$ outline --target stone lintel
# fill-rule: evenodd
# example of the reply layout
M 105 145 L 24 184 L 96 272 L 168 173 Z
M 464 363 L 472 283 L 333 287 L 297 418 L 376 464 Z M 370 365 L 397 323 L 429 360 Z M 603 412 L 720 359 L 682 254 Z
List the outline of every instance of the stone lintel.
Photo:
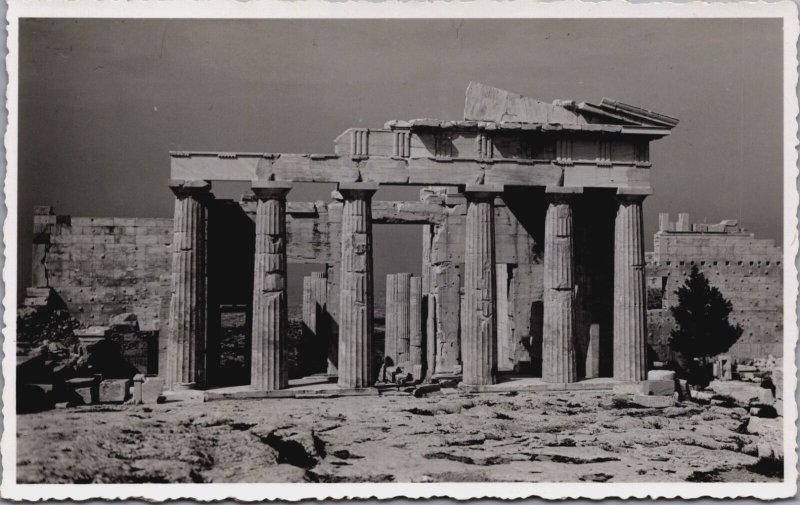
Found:
M 192 180 L 170 179 L 169 186 L 175 195 L 179 197 L 192 196 L 200 196 L 206 194 L 210 194 L 211 188 L 211 183 L 204 180 Z
M 504 185 L 500 184 L 467 184 L 462 192 L 468 199 L 475 200 L 493 199 L 497 196 L 502 196 L 504 189 Z
M 646 188 L 643 187 L 639 188 L 617 188 L 617 198 L 625 200 L 642 200 L 648 196 L 653 194 L 653 189 L 648 187 Z
M 292 184 L 284 181 L 264 181 L 259 180 L 251 182 L 251 188 L 257 199 L 276 199 L 285 198 L 288 193 L 292 188 Z
M 347 198 L 348 196 L 355 197 L 361 195 L 364 197 L 369 197 L 379 190 L 379 184 L 372 182 L 343 182 L 338 184 L 337 190 L 343 197 Z
M 559 186 L 546 186 L 545 191 L 546 195 L 553 196 L 566 196 L 583 194 L 585 188 L 581 187 Z

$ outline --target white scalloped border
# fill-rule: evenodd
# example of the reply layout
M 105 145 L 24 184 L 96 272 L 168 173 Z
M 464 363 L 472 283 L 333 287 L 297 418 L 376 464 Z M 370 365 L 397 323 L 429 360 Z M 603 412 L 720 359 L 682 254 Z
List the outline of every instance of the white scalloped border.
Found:
M 159 2 L 136 0 L 121 2 L 89 0 L 9 0 L 7 19 L 8 35 L 6 65 L 8 76 L 7 101 L 8 125 L 5 137 L 6 156 L 5 199 L 7 214 L 3 228 L 5 259 L 3 278 L 5 288 L 3 344 L 3 432 L 0 447 L 3 467 L 0 497 L 12 500 L 144 499 L 151 501 L 190 499 L 201 501 L 232 499 L 247 501 L 280 499 L 290 501 L 312 498 L 422 498 L 449 497 L 454 499 L 489 498 L 509 499 L 536 496 L 548 499 L 581 498 L 724 498 L 747 497 L 774 499 L 794 496 L 797 492 L 796 396 L 787 394 L 784 403 L 784 433 L 785 479 L 782 483 L 435 483 L 270 484 L 101 484 L 25 485 L 16 483 L 16 413 L 14 374 L 6 372 L 15 370 L 17 228 L 18 42 L 20 17 L 155 18 L 584 18 L 722 18 L 779 17 L 784 19 L 784 360 L 784 391 L 796 393 L 797 295 L 798 209 L 797 170 L 797 43 L 800 30 L 797 5 L 792 1 L 736 3 L 671 3 L 585 2 L 571 1 L 542 3 L 526 0 L 459 2 L 348 2 L 255 0 L 248 2 L 232 0 L 172 0 Z

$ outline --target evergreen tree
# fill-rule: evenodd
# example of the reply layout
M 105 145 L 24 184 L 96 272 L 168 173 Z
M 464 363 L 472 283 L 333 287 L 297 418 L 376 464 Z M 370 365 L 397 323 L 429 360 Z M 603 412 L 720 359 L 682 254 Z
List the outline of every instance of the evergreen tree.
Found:
M 677 324 L 671 332 L 669 346 L 676 352 L 688 359 L 699 358 L 703 364 L 707 358 L 727 351 L 741 335 L 744 330 L 738 325 L 732 326 L 727 318 L 733 309 L 731 303 L 725 299 L 717 288 L 711 286 L 703 274 L 698 271 L 697 267 L 693 265 L 691 273 L 684 285 L 677 290 L 678 304 L 670 308 L 671 313 Z

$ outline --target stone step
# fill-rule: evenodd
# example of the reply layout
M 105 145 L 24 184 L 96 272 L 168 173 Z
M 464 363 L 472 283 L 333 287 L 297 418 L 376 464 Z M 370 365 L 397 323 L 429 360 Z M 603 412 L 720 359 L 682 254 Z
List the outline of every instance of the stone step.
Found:
M 48 287 L 26 287 L 26 298 L 49 298 L 52 293 L 52 288 Z

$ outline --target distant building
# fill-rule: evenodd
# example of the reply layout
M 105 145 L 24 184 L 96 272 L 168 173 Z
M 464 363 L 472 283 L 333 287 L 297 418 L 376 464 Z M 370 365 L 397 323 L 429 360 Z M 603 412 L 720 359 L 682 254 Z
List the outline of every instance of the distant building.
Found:
M 775 246 L 774 240 L 756 239 L 754 235 L 738 225 L 737 220 L 726 220 L 716 224 L 689 224 L 689 214 L 679 214 L 677 223 L 669 221 L 669 214 L 661 213 L 659 230 L 654 236 L 654 251 L 646 254 L 648 306 L 648 339 L 651 347 L 661 359 L 668 359 L 671 355 L 668 345 L 669 334 L 675 324 L 668 308 L 678 303 L 677 290 L 685 281 L 693 265 L 697 267 L 733 306 L 732 321 L 741 325 L 745 332 L 729 352 L 738 360 L 782 355 L 783 317 L 783 287 L 782 248 Z

